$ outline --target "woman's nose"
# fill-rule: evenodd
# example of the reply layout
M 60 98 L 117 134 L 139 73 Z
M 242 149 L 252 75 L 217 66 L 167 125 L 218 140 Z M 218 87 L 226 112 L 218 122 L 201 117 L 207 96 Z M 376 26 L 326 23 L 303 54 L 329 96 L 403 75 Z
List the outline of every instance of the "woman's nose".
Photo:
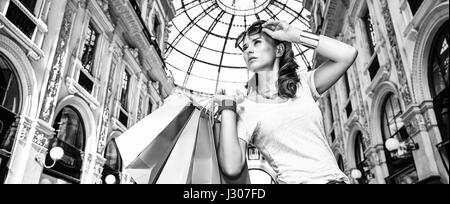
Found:
M 254 53 L 253 48 L 249 47 L 248 47 L 246 51 L 247 57 L 249 54 L 253 54 Z

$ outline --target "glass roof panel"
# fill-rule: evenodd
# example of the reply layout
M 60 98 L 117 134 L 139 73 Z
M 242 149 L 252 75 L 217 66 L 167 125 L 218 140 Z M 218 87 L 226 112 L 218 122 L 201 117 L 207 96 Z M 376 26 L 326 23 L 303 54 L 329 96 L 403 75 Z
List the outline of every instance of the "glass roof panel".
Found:
M 279 19 L 285 20 L 295 26 L 309 31 L 309 12 L 303 8 L 303 0 L 173 0 L 177 14 L 171 22 L 171 31 L 165 56 L 168 68 L 174 77 L 176 85 L 198 93 L 213 94 L 219 89 L 226 89 L 228 94 L 234 95 L 237 89 L 246 92 L 244 86 L 253 74 L 247 71 L 241 51 L 233 46 L 238 35 L 254 22 L 258 20 Z M 310 69 L 313 51 L 296 44 L 294 51 L 301 70 Z

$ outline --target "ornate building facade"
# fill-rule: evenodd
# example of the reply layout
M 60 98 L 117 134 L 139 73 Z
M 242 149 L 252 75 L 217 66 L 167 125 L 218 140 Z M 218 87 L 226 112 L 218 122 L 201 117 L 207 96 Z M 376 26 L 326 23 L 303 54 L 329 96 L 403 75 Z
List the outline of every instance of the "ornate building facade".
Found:
M 123 167 L 115 142 L 117 137 L 144 117 L 162 105 L 162 101 L 171 93 L 174 87 L 172 77 L 167 72 L 161 50 L 165 50 L 168 36 L 168 22 L 176 15 L 172 1 L 158 0 L 1 0 L 0 5 L 0 86 L 0 182 L 9 184 L 18 183 L 106 183 L 133 183 L 132 179 L 122 172 Z
M 324 122 L 328 138 L 340 166 L 350 177 L 354 183 L 382 184 L 387 183 L 399 184 L 420 183 L 449 183 L 448 143 L 449 135 L 448 99 L 449 95 L 449 32 L 448 28 L 449 16 L 449 1 L 445 0 L 431 1 L 411 0 L 308 0 L 303 3 L 312 14 L 310 22 L 314 32 L 338 39 L 352 45 L 358 49 L 359 55 L 355 63 L 346 74 L 320 101 L 321 108 L 324 113 Z M 321 56 L 314 56 L 315 68 L 324 61 Z

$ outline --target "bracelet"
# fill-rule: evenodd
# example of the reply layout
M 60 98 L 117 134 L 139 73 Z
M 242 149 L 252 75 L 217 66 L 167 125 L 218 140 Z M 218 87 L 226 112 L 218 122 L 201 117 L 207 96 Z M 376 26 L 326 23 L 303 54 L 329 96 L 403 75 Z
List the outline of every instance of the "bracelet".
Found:
M 228 99 L 226 100 L 222 100 L 217 113 L 219 114 L 223 113 L 221 112 L 225 110 L 230 110 L 236 113 L 237 105 L 236 101 Z
M 307 31 L 302 31 L 300 35 L 300 44 L 301 44 L 306 47 L 313 49 L 315 49 L 318 47 L 319 43 L 320 35 L 318 35 L 314 33 Z

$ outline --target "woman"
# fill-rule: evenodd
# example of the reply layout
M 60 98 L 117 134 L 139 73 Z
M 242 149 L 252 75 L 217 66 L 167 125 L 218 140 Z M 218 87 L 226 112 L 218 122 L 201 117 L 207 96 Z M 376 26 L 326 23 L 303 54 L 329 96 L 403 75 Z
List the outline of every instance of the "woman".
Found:
M 216 97 L 222 122 L 218 150 L 219 164 L 226 175 L 233 177 L 239 176 L 245 166 L 247 145 L 251 142 L 256 146 L 277 174 L 277 183 L 296 184 L 305 184 L 348 183 L 348 178 L 339 168 L 325 137 L 322 116 L 316 102 L 319 97 L 338 81 L 353 63 L 357 56 L 357 50 L 351 46 L 330 38 L 313 34 L 292 26 L 283 21 L 257 21 L 249 29 L 239 36 L 236 45 L 243 51 L 244 59 L 249 70 L 255 73 L 255 77 L 249 81 L 248 88 L 249 92 L 246 97 L 228 97 L 224 96 Z M 294 60 L 294 54 L 292 50 L 292 43 L 298 43 L 313 49 L 319 54 L 330 60 L 313 71 L 297 74 L 298 66 Z

